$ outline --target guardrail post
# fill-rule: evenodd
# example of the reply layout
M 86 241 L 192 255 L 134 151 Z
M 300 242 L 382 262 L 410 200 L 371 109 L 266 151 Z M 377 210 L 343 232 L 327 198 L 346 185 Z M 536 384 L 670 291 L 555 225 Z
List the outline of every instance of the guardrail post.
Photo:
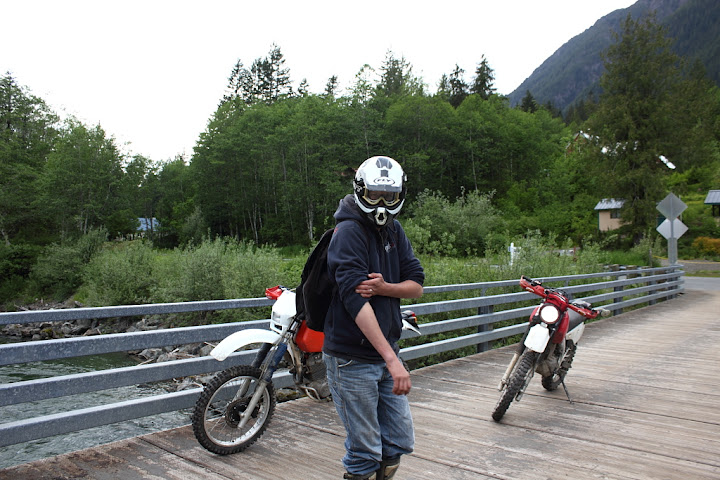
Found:
M 610 271 L 621 271 L 621 266 L 617 264 L 613 264 L 609 266 Z M 623 308 L 618 308 L 611 311 L 613 315 L 618 315 L 623 313 Z M 623 292 L 623 286 L 617 286 L 613 288 L 614 292 Z M 620 296 L 613 299 L 613 303 L 620 303 L 624 297 Z M 619 279 L 619 276 L 615 276 L 614 279 Z
M 657 284 L 656 280 L 651 280 L 648 282 L 648 286 L 652 286 Z M 648 305 L 655 305 L 657 302 L 657 300 L 653 299 L 648 302 Z M 654 289 L 649 292 L 649 296 L 655 294 L 657 290 Z M 646 276 L 648 275 L 652 276 L 654 274 L 651 272 L 645 274 Z M 647 268 L 652 268 L 651 266 Z
M 491 349 L 491 342 L 482 342 L 477 345 L 476 349 L 477 353 L 488 351 Z M 478 307 L 478 315 L 490 314 L 493 313 L 493 305 L 485 306 Z M 486 332 L 493 330 L 493 326 L 492 322 L 491 324 L 485 324 L 479 325 L 477 329 L 478 333 Z
M 675 273 L 676 273 L 681 269 L 681 265 L 675 264 L 670 266 L 670 272 Z M 673 299 L 678 297 L 677 293 L 674 294 L 668 297 L 668 299 Z M 680 277 L 679 273 L 678 275 L 672 278 L 671 281 L 677 281 Z M 671 288 L 671 290 L 677 290 L 681 287 L 676 286 Z

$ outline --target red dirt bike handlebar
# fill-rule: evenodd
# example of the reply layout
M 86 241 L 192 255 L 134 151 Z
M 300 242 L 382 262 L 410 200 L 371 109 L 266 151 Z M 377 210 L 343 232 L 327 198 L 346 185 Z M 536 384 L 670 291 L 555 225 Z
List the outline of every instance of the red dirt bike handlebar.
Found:
M 563 291 L 553 288 L 547 288 L 542 286 L 542 282 L 530 278 L 523 275 L 520 280 L 520 286 L 525 290 L 546 299 L 552 298 L 552 303 L 561 303 L 563 307 L 567 307 L 581 315 L 590 319 L 594 319 L 603 312 L 603 309 L 594 309 L 588 302 L 582 301 L 572 302 Z

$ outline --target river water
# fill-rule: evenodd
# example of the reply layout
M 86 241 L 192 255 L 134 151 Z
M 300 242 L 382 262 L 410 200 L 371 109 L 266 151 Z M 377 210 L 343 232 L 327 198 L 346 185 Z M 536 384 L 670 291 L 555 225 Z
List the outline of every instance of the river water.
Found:
M 0 469 L 49 457 L 136 436 L 186 425 L 190 423 L 188 412 L 171 412 L 94 428 L 5 447 L 0 447 Z M 0 407 L 0 424 L 34 417 L 54 414 L 59 412 L 128 400 L 128 399 L 167 393 L 161 386 L 139 385 L 112 389 L 84 394 Z M 0 383 L 9 383 L 63 375 L 130 366 L 138 364 L 133 358 L 123 353 L 101 355 L 16 365 L 0 366 Z M 0 336 L 0 343 L 8 343 L 15 340 Z

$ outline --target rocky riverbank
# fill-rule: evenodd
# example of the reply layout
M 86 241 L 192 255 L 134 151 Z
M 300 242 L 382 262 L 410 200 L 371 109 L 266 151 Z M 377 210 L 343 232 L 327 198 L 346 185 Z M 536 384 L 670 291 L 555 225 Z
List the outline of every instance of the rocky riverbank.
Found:
M 151 316 L 139 319 L 127 317 L 104 319 L 85 319 L 63 322 L 40 322 L 36 323 L 4 325 L 0 327 L 0 335 L 16 339 L 20 341 L 33 341 L 90 336 L 115 333 L 125 333 L 145 331 L 167 328 L 169 319 Z M 127 352 L 143 363 L 161 362 L 208 355 L 213 346 L 202 343 L 174 347 L 150 348 L 140 351 Z M 54 303 L 38 302 L 20 308 L 25 311 L 84 307 L 74 300 L 62 303 Z

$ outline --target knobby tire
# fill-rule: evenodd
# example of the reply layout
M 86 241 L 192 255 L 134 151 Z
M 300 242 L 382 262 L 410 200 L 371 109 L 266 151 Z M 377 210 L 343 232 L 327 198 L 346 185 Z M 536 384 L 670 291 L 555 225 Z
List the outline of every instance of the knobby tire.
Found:
M 528 349 L 521 357 L 516 367 L 510 377 L 492 414 L 492 418 L 497 422 L 501 420 L 512 402 L 520 391 L 524 387 L 529 375 L 532 375 L 537 353 Z
M 216 374 L 206 385 L 196 403 L 192 417 L 192 424 L 195 437 L 202 446 L 211 452 L 222 455 L 234 454 L 242 451 L 254 443 L 265 431 L 273 415 L 276 403 L 274 388 L 271 382 L 263 386 L 263 394 L 247 423 L 242 430 L 238 429 L 239 414 L 243 412 L 259 384 L 260 370 L 254 367 L 243 365 L 229 368 Z M 242 382 L 250 382 L 251 387 L 242 397 L 234 399 Z

